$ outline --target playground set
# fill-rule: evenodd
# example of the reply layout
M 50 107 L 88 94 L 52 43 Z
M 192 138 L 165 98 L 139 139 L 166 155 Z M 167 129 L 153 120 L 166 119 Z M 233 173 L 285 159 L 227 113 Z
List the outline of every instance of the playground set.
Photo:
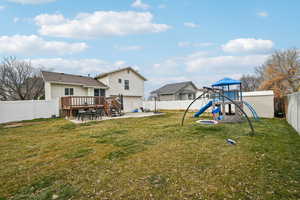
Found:
M 198 112 L 194 114 L 194 117 L 198 117 L 210 108 L 213 115 L 214 120 L 200 120 L 196 122 L 200 123 L 205 124 L 230 123 L 234 123 L 241 122 L 246 118 L 249 123 L 252 133 L 255 133 L 251 122 L 244 110 L 245 105 L 251 112 L 255 120 L 258 120 L 259 118 L 254 108 L 248 103 L 243 100 L 242 90 L 242 86 L 241 81 L 230 79 L 232 78 L 225 78 L 211 85 L 213 87 L 203 87 L 203 93 L 198 97 L 190 104 L 186 110 L 182 119 L 182 125 L 183 125 L 186 114 L 193 103 L 198 100 L 205 98 L 209 98 L 209 102 L 201 108 Z

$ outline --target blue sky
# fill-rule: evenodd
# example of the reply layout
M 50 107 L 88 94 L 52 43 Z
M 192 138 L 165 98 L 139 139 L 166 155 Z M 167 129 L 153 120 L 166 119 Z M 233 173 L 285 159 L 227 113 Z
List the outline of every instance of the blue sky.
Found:
M 253 0 L 249 1 L 231 0 L 226 1 L 214 0 L 184 0 L 180 1 L 168 0 L 111 0 L 107 1 L 91 0 L 82 1 L 66 0 L 0 0 L 0 57 L 13 55 L 20 59 L 29 59 L 35 67 L 41 66 L 55 71 L 85 75 L 89 74 L 94 75 L 121 67 L 132 66 L 148 78 L 146 85 L 146 93 L 166 83 L 190 80 L 195 82 L 199 87 L 210 84 L 224 77 L 238 78 L 243 74 L 253 73 L 254 67 L 263 63 L 274 50 L 299 47 L 300 41 L 299 37 L 300 1 L 296 0 L 283 1 L 265 0 Z

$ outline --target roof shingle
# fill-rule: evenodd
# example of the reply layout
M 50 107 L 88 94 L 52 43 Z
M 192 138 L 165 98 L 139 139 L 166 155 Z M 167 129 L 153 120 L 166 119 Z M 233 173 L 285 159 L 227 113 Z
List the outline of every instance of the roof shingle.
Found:
M 91 87 L 105 88 L 109 87 L 107 86 L 101 82 L 91 77 L 85 76 L 76 75 L 61 73 L 45 71 L 42 71 L 42 75 L 45 81 L 48 82 L 54 82 L 59 83 L 72 84 L 81 85 L 85 87 Z
M 169 94 L 174 94 L 188 85 L 191 84 L 195 87 L 196 90 L 197 88 L 193 83 L 192 81 L 186 81 L 188 82 L 183 82 L 177 83 L 167 84 L 160 88 L 156 90 L 151 92 L 151 93 L 166 94 L 164 95 Z
M 123 68 L 115 70 L 109 72 L 103 73 L 95 77 L 98 78 L 102 78 L 114 73 L 120 72 L 125 70 L 129 70 L 133 72 L 138 76 L 145 81 L 147 81 L 147 79 L 138 72 L 131 67 L 125 67 L 127 68 Z

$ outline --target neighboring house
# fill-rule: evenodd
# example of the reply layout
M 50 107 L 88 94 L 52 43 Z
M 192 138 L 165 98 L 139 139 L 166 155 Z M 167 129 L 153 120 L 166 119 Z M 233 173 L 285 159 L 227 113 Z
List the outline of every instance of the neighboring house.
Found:
M 108 97 L 112 97 L 120 95 L 124 95 L 123 96 L 124 111 L 126 112 L 134 110 L 134 109 L 142 107 L 144 92 L 144 83 L 147 79 L 131 67 L 127 67 L 127 68 L 120 69 L 106 73 L 101 74 L 98 76 L 96 76 L 96 79 L 109 86 L 109 88 L 107 91 L 106 96 Z
M 42 75 L 45 83 L 45 99 L 48 100 L 60 98 L 64 96 L 97 96 L 114 97 L 119 95 L 123 95 L 124 112 L 129 112 L 133 110 L 142 106 L 142 102 L 144 94 L 144 84 L 145 78 L 135 70 L 130 67 L 125 68 L 101 74 L 95 78 L 84 76 L 61 73 L 54 72 L 42 71 Z
M 186 82 L 184 82 L 169 84 L 165 85 L 162 87 L 158 89 L 151 92 L 150 95 L 150 100 L 153 100 L 156 95 L 157 99 L 158 100 L 163 101 L 182 100 L 189 100 L 194 99 L 198 90 L 194 83 L 190 81 Z

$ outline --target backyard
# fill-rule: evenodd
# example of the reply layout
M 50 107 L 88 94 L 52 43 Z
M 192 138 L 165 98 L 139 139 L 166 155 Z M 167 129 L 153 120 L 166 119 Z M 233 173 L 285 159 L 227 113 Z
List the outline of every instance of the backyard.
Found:
M 247 136 L 250 130 L 247 123 L 235 124 L 220 124 L 212 126 L 196 124 L 196 119 L 188 117 L 184 126 L 180 126 L 182 112 L 170 112 L 165 115 L 141 118 L 111 120 L 99 122 L 91 122 L 83 124 L 75 124 L 63 119 L 36 120 L 23 123 L 21 127 L 4 128 L 4 125 L 0 125 L 0 199 L 34 199 L 38 200 L 45 199 L 300 199 L 300 137 L 284 119 L 263 119 L 258 122 L 254 122 L 255 136 Z M 237 141 L 236 145 L 226 144 L 227 137 Z

